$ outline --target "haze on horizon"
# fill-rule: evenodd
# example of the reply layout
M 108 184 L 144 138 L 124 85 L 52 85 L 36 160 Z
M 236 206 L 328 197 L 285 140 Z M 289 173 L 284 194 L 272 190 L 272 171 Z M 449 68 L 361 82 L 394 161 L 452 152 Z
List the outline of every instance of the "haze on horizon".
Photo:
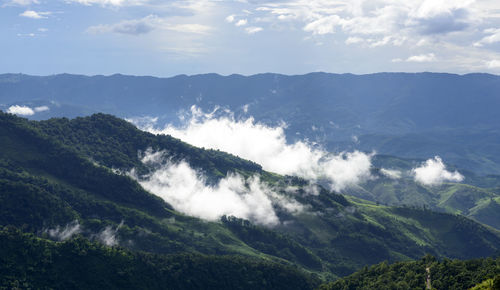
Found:
M 213 72 L 226 75 L 236 73 L 245 75 L 266 72 L 289 74 L 301 74 L 314 71 L 361 74 L 385 71 L 411 72 L 428 71 L 457 73 L 484 72 L 500 74 L 500 3 L 493 0 L 460 0 L 456 1 L 434 0 L 403 1 L 387 0 L 365 1 L 285 0 L 281 1 L 241 0 L 237 1 L 183 0 L 164 1 L 150 0 L 1 0 L 0 5 L 0 35 L 2 42 L 0 63 L 1 73 L 21 73 L 41 75 L 71 73 L 92 75 L 117 73 L 137 75 L 171 76 L 181 74 L 196 74 Z

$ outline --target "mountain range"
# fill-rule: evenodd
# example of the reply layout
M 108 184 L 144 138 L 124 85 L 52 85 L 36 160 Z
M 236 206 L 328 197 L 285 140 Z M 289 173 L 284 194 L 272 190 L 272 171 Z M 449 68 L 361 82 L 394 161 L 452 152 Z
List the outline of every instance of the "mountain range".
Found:
M 32 121 L 0 112 L 0 165 L 0 224 L 6 227 L 14 227 L 37 237 L 26 236 L 4 227 L 3 239 L 21 239 L 29 244 L 36 243 L 35 251 L 59 251 L 49 241 L 65 241 L 67 247 L 81 247 L 68 239 L 76 236 L 95 243 L 123 247 L 125 251 L 142 251 L 164 255 L 187 253 L 195 255 L 209 255 L 209 259 L 216 259 L 215 255 L 237 255 L 243 265 L 256 260 L 269 262 L 274 271 L 287 273 L 308 287 L 349 274 L 365 266 L 383 261 L 395 261 L 420 258 L 427 253 L 440 257 L 467 259 L 495 255 L 500 249 L 500 235 L 498 231 L 457 214 L 438 213 L 426 208 L 388 206 L 353 197 L 341 195 L 317 185 L 317 192 L 311 191 L 309 182 L 301 178 L 280 175 L 265 171 L 260 165 L 217 150 L 208 150 L 195 147 L 167 135 L 155 135 L 139 130 L 128 122 L 110 115 L 100 114 L 70 120 L 63 118 L 44 121 Z M 161 152 L 165 162 L 184 163 L 195 169 L 207 188 L 216 188 L 230 176 L 239 176 L 244 180 L 239 197 L 255 196 L 255 176 L 259 176 L 260 188 L 272 205 L 264 215 L 249 215 L 245 220 L 229 214 L 216 219 L 191 217 L 167 202 L 169 196 L 150 193 L 148 180 L 156 173 L 166 174 L 161 165 L 146 162 L 144 152 Z M 4 261 L 20 260 L 22 256 L 10 256 L 18 250 L 2 254 Z M 20 265 L 19 272 L 14 271 L 11 283 L 27 270 Z M 37 286 L 34 276 L 27 275 L 28 284 Z M 92 255 L 109 255 L 98 249 Z M 179 186 L 176 193 L 180 195 L 185 188 Z M 293 265 L 299 272 L 288 271 Z M 276 220 L 262 219 L 274 215 Z M 165 182 L 174 182 L 167 178 Z
M 274 74 L 220 76 L 216 74 L 163 78 L 116 75 L 91 77 L 77 75 L 31 76 L 19 74 L 0 74 L 0 125 L 0 239 L 4 246 L 0 251 L 0 285 L 13 288 L 80 288 L 109 287 L 188 289 L 264 289 L 269 288 L 380 289 L 389 284 L 394 288 L 423 287 L 426 267 L 440 288 L 494 284 L 500 250 L 500 118 L 495 109 L 499 107 L 500 77 L 486 74 L 386 73 L 367 75 L 313 73 L 305 75 L 289 76 Z M 301 152 L 276 161 L 303 158 L 301 170 L 272 172 L 266 159 L 253 160 L 245 150 L 227 152 L 192 138 L 195 146 L 168 134 L 175 132 L 185 133 L 209 123 L 230 126 L 233 134 L 248 135 L 275 150 Z M 243 146 L 215 133 L 223 127 L 208 127 L 208 133 L 235 147 Z M 328 178 L 328 169 L 337 174 L 348 172 L 341 186 Z M 336 165 L 325 170 L 307 166 L 312 162 L 314 166 Z M 80 278 L 79 273 L 93 273 Z
M 408 158 L 430 158 L 437 154 L 450 163 L 479 174 L 500 174 L 499 124 L 500 120 L 497 110 L 499 106 L 500 77 L 487 74 L 473 74 L 461 75 L 437 73 L 381 73 L 364 75 L 315 73 L 292 76 L 269 73 L 249 76 L 208 74 L 189 76 L 183 75 L 167 78 L 128 76 L 124 75 L 100 76 L 88 76 L 64 74 L 49 76 L 33 76 L 18 74 L 0 74 L 0 109 L 6 110 L 14 105 L 43 108 L 27 117 L 38 119 L 81 116 L 99 112 L 109 113 L 125 118 L 145 116 L 158 117 L 160 125 L 178 121 L 177 113 L 188 110 L 193 104 L 208 112 L 218 105 L 230 110 L 240 117 L 253 116 L 256 120 L 265 124 L 276 124 L 283 121 L 287 124 L 286 131 L 289 141 L 298 138 L 321 142 L 330 150 L 345 150 L 351 148 Z

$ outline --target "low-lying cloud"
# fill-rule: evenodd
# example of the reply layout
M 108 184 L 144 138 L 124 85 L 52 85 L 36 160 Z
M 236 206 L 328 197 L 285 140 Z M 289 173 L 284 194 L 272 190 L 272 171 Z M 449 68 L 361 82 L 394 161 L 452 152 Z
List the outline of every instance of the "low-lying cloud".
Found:
M 74 235 L 81 233 L 81 227 L 78 221 L 74 221 L 63 227 L 57 226 L 57 227 L 53 229 L 48 229 L 44 231 L 52 238 L 57 240 L 62 241 L 66 240 L 70 238 Z
M 58 241 L 64 241 L 69 239 L 78 234 L 81 234 L 86 236 L 93 240 L 99 241 L 107 246 L 115 246 L 119 244 L 118 233 L 119 229 L 123 226 L 124 222 L 125 221 L 121 221 L 121 223 L 115 227 L 107 226 L 103 229 L 97 233 L 93 233 L 88 229 L 84 229 L 84 227 L 80 224 L 78 220 L 74 220 L 76 221 L 71 222 L 64 226 L 56 226 L 55 228 L 51 228 L 42 230 L 43 233 L 47 234 L 51 238 Z
M 402 174 L 403 173 L 399 170 L 393 169 L 389 169 L 381 168 L 380 171 L 383 175 L 391 179 L 397 179 L 401 178 Z
M 9 113 L 18 115 L 23 116 L 31 116 L 39 112 L 48 111 L 50 107 L 46 106 L 41 106 L 33 108 L 29 107 L 30 106 L 13 105 L 8 108 L 6 112 Z
M 224 178 L 214 185 L 208 185 L 205 176 L 194 169 L 185 161 L 175 163 L 163 158 L 163 152 L 146 151 L 142 159 L 143 163 L 156 167 L 156 170 L 146 177 L 138 177 L 133 170 L 130 175 L 137 179 L 145 189 L 162 198 L 180 212 L 207 220 L 216 221 L 223 215 L 234 216 L 246 219 L 258 224 L 273 226 L 278 224 L 279 220 L 275 210 L 275 205 L 293 213 L 301 211 L 304 207 L 291 198 L 279 194 L 275 192 L 257 176 L 246 179 L 237 174 L 231 174 Z
M 124 222 L 125 221 L 121 221 L 121 223 L 115 228 L 108 226 L 105 229 L 95 236 L 98 240 L 107 246 L 115 246 L 119 244 L 119 241 L 117 237 L 118 230 L 123 226 Z
M 25 116 L 30 116 L 35 114 L 34 110 L 29 107 L 25 106 L 13 105 L 14 106 L 10 106 L 7 110 L 7 114 L 8 113 Z
M 141 128 L 156 134 L 168 134 L 196 146 L 222 150 L 253 161 L 262 165 L 265 170 L 287 175 L 293 175 L 316 181 L 326 181 L 330 185 L 331 189 L 339 191 L 345 188 L 362 182 L 370 178 L 371 158 L 373 154 L 367 154 L 359 151 L 345 152 L 334 154 L 328 152 L 307 141 L 298 141 L 291 144 L 287 142 L 284 130 L 287 125 L 283 124 L 274 127 L 257 122 L 251 117 L 237 121 L 231 112 L 216 110 L 210 113 L 205 113 L 193 105 L 190 118 L 184 118 L 184 125 L 178 126 L 170 124 L 163 129 L 155 129 L 152 124 Z
M 422 184 L 427 185 L 438 185 L 444 182 L 461 182 L 465 177 L 457 171 L 451 172 L 445 169 L 446 167 L 439 156 L 435 156 L 433 159 L 429 159 L 426 161 L 419 167 L 413 169 L 412 172 L 416 181 Z

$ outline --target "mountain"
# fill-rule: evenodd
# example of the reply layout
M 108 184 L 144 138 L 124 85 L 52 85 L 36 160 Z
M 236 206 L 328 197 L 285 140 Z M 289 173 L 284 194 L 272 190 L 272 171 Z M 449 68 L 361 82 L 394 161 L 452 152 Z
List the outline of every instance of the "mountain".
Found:
M 32 119 L 44 119 L 51 117 L 73 117 L 98 112 L 105 112 L 124 117 L 151 116 L 160 118 L 160 123 L 177 122 L 176 113 L 187 110 L 193 105 L 210 112 L 215 106 L 222 106 L 231 110 L 238 116 L 254 116 L 257 121 L 275 125 L 282 120 L 288 124 L 286 131 L 289 140 L 299 139 L 319 140 L 331 150 L 354 148 L 408 158 L 428 158 L 439 155 L 448 162 L 480 174 L 500 174 L 500 149 L 497 145 L 500 141 L 500 118 L 496 111 L 500 104 L 500 76 L 485 74 L 471 74 L 463 75 L 428 73 L 381 73 L 365 75 L 312 73 L 304 75 L 290 76 L 275 74 L 263 74 L 248 76 L 235 75 L 223 76 L 212 74 L 190 76 L 182 75 L 169 78 L 141 77 L 119 75 L 91 77 L 65 74 L 41 77 L 16 74 L 0 74 L 0 109 L 5 110 L 14 105 L 43 108 L 45 106 L 49 109 L 33 112 Z
M 500 176 L 496 175 L 479 176 L 471 172 L 460 170 L 464 175 L 464 180 L 459 183 L 446 182 L 439 184 L 423 184 L 415 180 L 411 170 L 421 164 L 423 160 L 402 158 L 384 155 L 375 155 L 373 161 L 372 178 L 358 185 L 346 189 L 343 193 L 382 204 L 415 207 L 426 207 L 438 211 L 463 215 L 500 230 Z M 398 172 L 399 176 L 389 176 L 384 172 L 385 168 Z M 451 165 L 450 170 L 456 170 Z
M 500 258 L 493 259 L 493 258 L 468 260 L 464 261 L 447 259 L 440 261 L 431 256 L 427 256 L 417 261 L 398 262 L 390 265 L 385 262 L 370 267 L 366 267 L 359 271 L 349 276 L 328 284 L 323 285 L 318 289 L 402 289 L 431 289 L 426 287 L 427 283 L 434 289 L 497 289 L 500 284 Z M 485 287 L 483 288 L 479 287 L 482 283 Z M 491 288 L 486 286 L 491 285 Z M 478 288 L 471 288 L 475 286 Z
M 196 289 L 313 289 L 317 281 L 294 268 L 260 260 L 231 256 L 208 256 L 191 254 L 157 255 L 140 252 L 132 252 L 123 248 L 111 248 L 80 237 L 63 242 L 55 242 L 24 233 L 11 227 L 0 228 L 0 239 L 2 246 L 0 250 L 0 284 L 2 288 L 23 289 L 29 288 L 46 289 Z
M 45 244 L 40 249 L 46 248 L 50 251 L 59 246 L 45 240 L 63 241 L 75 236 L 112 246 L 120 246 L 132 251 L 142 251 L 164 255 L 187 253 L 195 255 L 237 255 L 242 263 L 248 258 L 249 268 L 255 260 L 295 267 L 301 271 L 291 275 L 298 281 L 309 281 L 306 272 L 315 273 L 315 279 L 331 279 L 349 274 L 365 266 L 386 260 L 395 261 L 419 258 L 428 252 L 436 256 L 461 259 L 490 256 L 500 250 L 500 232 L 459 215 L 433 212 L 428 209 L 385 206 L 357 198 L 340 195 L 318 186 L 315 192 L 308 188 L 312 185 L 303 179 L 266 172 L 257 164 L 220 151 L 197 148 L 169 136 L 152 134 L 141 131 L 128 122 L 110 115 L 100 114 L 70 120 L 65 118 L 42 121 L 31 121 L 0 112 L 0 226 L 13 226 L 38 237 L 34 240 Z M 162 168 L 144 161 L 144 152 L 161 152 L 167 162 L 176 163 L 184 162 L 196 170 L 207 188 L 214 188 L 229 177 L 240 176 L 246 180 L 240 188 L 241 195 L 247 198 L 257 175 L 262 183 L 258 189 L 266 190 L 265 197 L 272 198 L 270 212 L 264 216 L 276 215 L 277 222 L 265 225 L 252 214 L 248 220 L 225 215 L 215 220 L 192 217 L 178 211 L 179 204 L 172 204 L 144 189 L 145 179 Z M 77 247 L 78 242 L 67 242 L 70 248 Z M 178 195 L 182 194 L 182 188 L 178 188 Z M 257 272 L 250 277 L 259 277 Z M 103 255 L 102 250 L 95 255 Z

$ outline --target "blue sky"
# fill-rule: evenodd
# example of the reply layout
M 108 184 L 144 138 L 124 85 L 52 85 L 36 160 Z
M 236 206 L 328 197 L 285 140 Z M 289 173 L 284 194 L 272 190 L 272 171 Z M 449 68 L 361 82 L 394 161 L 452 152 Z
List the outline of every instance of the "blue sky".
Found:
M 386 71 L 403 71 L 407 72 L 430 71 L 458 73 L 481 72 L 500 73 L 500 3 L 496 0 L 475 1 L 471 0 L 419 0 L 405 1 L 385 0 L 379 1 L 347 0 L 217 1 L 95 0 L 0 0 L 0 72 L 24 73 L 42 75 L 61 73 L 74 73 L 91 75 L 120 73 L 125 74 L 167 76 L 215 72 L 225 75 L 235 73 L 246 75 L 265 72 L 299 74 L 315 71 L 359 74 Z

